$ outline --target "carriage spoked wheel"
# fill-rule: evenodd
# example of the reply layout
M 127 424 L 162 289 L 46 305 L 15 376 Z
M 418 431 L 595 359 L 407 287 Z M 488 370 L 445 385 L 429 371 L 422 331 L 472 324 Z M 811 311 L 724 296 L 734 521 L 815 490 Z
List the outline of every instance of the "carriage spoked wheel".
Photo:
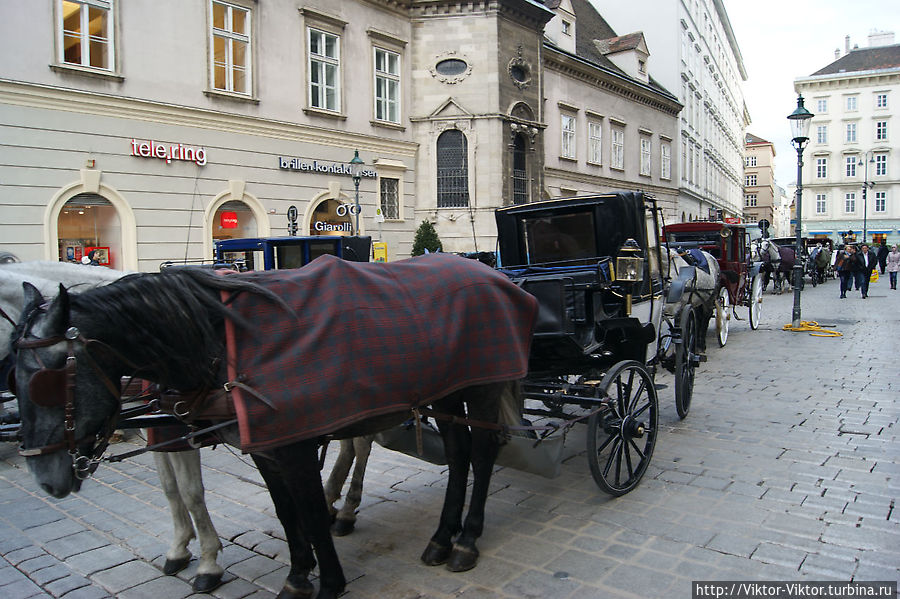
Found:
M 717 338 L 720 347 L 725 347 L 727 340 L 729 331 L 731 315 L 731 306 L 729 293 L 727 288 L 723 287 L 720 290 L 719 295 L 716 301 L 716 309 L 715 313 Z
M 614 365 L 604 376 L 600 384 L 601 390 L 609 399 L 609 409 L 593 413 L 588 420 L 587 454 L 591 473 L 598 486 L 611 495 L 620 496 L 632 490 L 639 482 L 648 467 L 656 441 L 658 426 L 658 403 L 656 390 L 653 381 L 644 365 L 636 361 L 623 361 Z
M 749 325 L 752 330 L 757 330 L 760 323 L 761 305 L 763 297 L 763 285 L 762 276 L 758 274 L 752 278 L 750 293 L 749 314 Z
M 701 360 L 697 351 L 698 341 L 696 316 L 693 310 L 685 309 L 681 315 L 680 322 L 681 338 L 675 349 L 675 400 L 676 408 L 679 418 L 684 419 L 689 412 L 693 389 L 695 369 Z

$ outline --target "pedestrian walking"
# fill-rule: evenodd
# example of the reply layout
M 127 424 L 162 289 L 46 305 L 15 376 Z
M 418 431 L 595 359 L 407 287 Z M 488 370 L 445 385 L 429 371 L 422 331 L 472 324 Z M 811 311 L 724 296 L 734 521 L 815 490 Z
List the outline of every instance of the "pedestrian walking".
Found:
M 890 287 L 893 291 L 897 289 L 897 283 L 898 271 L 900 271 L 900 251 L 898 251 L 898 247 L 895 243 L 892 247 L 886 258 L 886 269 L 889 274 L 890 282 Z
M 840 299 L 846 298 L 846 293 L 851 289 L 853 273 L 852 271 L 855 253 L 855 248 L 850 245 L 846 245 L 839 248 L 836 253 L 835 266 L 837 272 L 840 279 Z
M 868 245 L 864 243 L 855 257 L 855 266 L 854 275 L 856 282 L 856 287 L 860 290 L 862 299 L 866 299 L 868 295 L 869 282 L 873 271 L 877 266 L 877 258 L 874 253 L 870 252 Z
M 886 261 L 889 251 L 886 241 L 882 241 L 882 242 L 878 249 L 877 254 L 878 263 L 880 268 L 880 274 L 885 274 L 886 266 Z

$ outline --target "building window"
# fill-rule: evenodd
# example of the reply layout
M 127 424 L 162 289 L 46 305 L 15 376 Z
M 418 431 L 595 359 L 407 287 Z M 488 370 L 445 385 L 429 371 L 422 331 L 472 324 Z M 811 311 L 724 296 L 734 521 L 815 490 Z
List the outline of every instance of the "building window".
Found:
M 60 62 L 67 64 L 109 71 L 114 70 L 113 17 L 113 0 L 61 0 L 59 7 L 59 40 Z
M 250 94 L 251 87 L 250 50 L 250 11 L 244 8 L 213 0 L 211 4 L 212 21 L 212 89 L 241 94 Z
M 340 38 L 336 35 L 309 27 L 308 32 L 309 77 L 309 105 L 312 107 L 336 112 L 340 110 Z
M 755 174 L 748 174 L 745 178 L 745 186 L 756 186 L 757 184 L 757 175 Z
M 855 192 L 849 192 L 845 194 L 845 213 L 855 213 L 856 200 L 856 196 Z
M 745 166 L 748 167 L 756 167 L 757 165 L 757 157 L 755 156 L 748 156 L 745 160 Z
M 660 162 L 661 168 L 660 177 L 663 179 L 671 179 L 671 144 L 668 142 L 662 142 L 660 148 Z
M 746 194 L 745 197 L 745 207 L 757 207 L 757 194 Z
M 400 123 L 400 58 L 399 54 L 375 47 L 374 61 L 375 81 L 375 120 Z
M 887 130 L 887 121 L 877 121 L 875 131 L 875 139 L 878 141 L 885 141 L 888 139 Z
M 571 36 L 571 23 L 567 21 L 563 20 L 562 23 L 562 33 L 565 35 Z
M 565 158 L 576 159 L 575 117 L 570 115 L 561 115 L 561 156 Z
M 816 158 L 816 178 L 827 178 L 827 158 Z
M 887 192 L 883 191 L 875 192 L 875 200 L 874 211 L 877 213 L 881 213 L 886 212 L 886 198 Z
M 856 177 L 857 158 L 854 154 L 853 156 L 847 156 L 845 160 L 846 166 L 846 173 L 845 173 L 847 177 Z
M 826 214 L 826 194 L 816 194 L 815 204 L 816 208 L 816 214 Z
M 818 98 L 817 101 L 817 109 L 816 114 L 825 114 L 828 112 L 827 105 L 828 107 L 828 102 L 826 98 Z
M 618 127 L 614 127 L 611 132 L 611 148 L 610 167 L 618 169 L 624 169 L 624 152 L 625 148 L 624 139 L 624 131 Z
M 886 93 L 880 93 L 876 95 L 876 108 L 881 109 L 886 109 L 888 106 L 888 97 Z
M 589 122 L 588 127 L 588 162 L 595 164 L 602 164 L 602 134 L 601 123 L 597 122 Z
M 846 111 L 850 112 L 858 110 L 857 104 L 858 106 L 857 96 L 848 96 L 846 99 Z
M 875 157 L 875 175 L 879 176 L 883 176 L 887 174 L 887 154 L 876 154 Z
M 439 208 L 452 207 L 467 207 L 469 203 L 467 153 L 467 141 L 462 131 L 453 129 L 443 132 L 437 139 L 437 203 Z
M 818 125 L 816 129 L 817 143 L 822 144 L 826 144 L 828 136 L 827 135 L 827 129 L 828 131 L 827 125 Z
M 640 140 L 640 175 L 651 176 L 651 140 L 643 136 Z
M 395 178 L 380 177 L 380 204 L 383 217 L 388 220 L 400 220 L 399 197 L 399 179 Z
M 517 133 L 514 139 L 513 156 L 513 204 L 523 204 L 527 202 L 528 196 L 528 183 L 526 153 L 526 140 L 523 134 Z
M 846 137 L 845 141 L 848 143 L 855 143 L 857 140 L 857 123 L 846 123 Z

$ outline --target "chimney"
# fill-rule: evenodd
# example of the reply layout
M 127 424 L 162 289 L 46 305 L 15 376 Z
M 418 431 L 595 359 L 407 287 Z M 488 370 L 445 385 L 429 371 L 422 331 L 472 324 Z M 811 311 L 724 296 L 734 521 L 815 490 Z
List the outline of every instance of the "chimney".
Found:
M 846 34 L 845 39 L 845 54 L 848 54 L 850 50 L 850 36 Z
M 835 60 L 839 59 L 840 57 L 840 49 L 838 48 L 836 48 L 834 52 L 834 56 Z

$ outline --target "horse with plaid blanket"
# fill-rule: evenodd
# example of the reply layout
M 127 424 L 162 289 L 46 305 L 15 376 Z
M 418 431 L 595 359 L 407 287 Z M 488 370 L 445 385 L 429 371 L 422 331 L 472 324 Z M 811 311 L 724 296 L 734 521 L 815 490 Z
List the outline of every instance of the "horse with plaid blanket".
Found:
M 296 271 L 307 274 L 327 303 L 335 303 L 342 317 L 364 312 L 342 329 L 335 314 L 326 310 L 305 325 L 302 317 L 311 307 L 286 302 L 279 293 L 288 287 L 303 288 L 303 282 L 285 280 L 281 271 L 224 276 L 191 269 L 128 276 L 107 286 L 71 296 L 64 288 L 48 307 L 35 288 L 26 287 L 26 304 L 17 331 L 16 385 L 19 392 L 23 445 L 31 471 L 44 490 L 59 498 L 79 489 L 120 408 L 108 385 L 128 373 L 189 394 L 203 395 L 204 390 L 241 388 L 248 396 L 234 402 L 243 424 L 221 429 L 223 441 L 249 450 L 269 489 L 289 545 L 292 565 L 279 598 L 310 598 L 316 591 L 308 576 L 319 561 L 319 598 L 338 597 L 346 583 L 329 531 L 329 519 L 320 477 L 317 450 L 326 434 L 339 439 L 381 430 L 407 418 L 411 408 L 429 403 L 448 419 L 438 421 L 448 460 L 449 478 L 440 522 L 421 559 L 459 572 L 476 566 L 489 482 L 499 446 L 498 407 L 502 390 L 525 374 L 537 302 L 504 276 L 475 261 L 444 255 L 387 264 L 354 263 L 352 270 L 336 268 L 327 255 Z M 328 409 L 309 408 L 315 417 L 299 426 L 297 434 L 279 423 L 264 435 L 253 429 L 258 416 L 303 415 L 305 409 L 277 404 L 276 396 L 286 389 L 302 404 L 310 400 L 306 386 L 285 385 L 276 393 L 263 381 L 280 377 L 276 371 L 257 373 L 235 357 L 242 353 L 240 346 L 226 350 L 225 337 L 257 340 L 279 328 L 292 329 L 284 323 L 292 323 L 295 336 L 321 341 L 329 331 L 350 345 L 329 345 L 339 351 L 351 351 L 358 339 L 373 338 L 371 327 L 386 335 L 394 327 L 396 348 L 378 346 L 395 356 L 412 358 L 416 353 L 441 355 L 451 372 L 410 370 L 409 364 L 397 364 L 381 377 L 370 378 L 389 383 L 383 390 L 361 381 L 347 382 L 353 373 L 327 368 L 343 378 L 327 400 L 358 389 L 370 395 L 328 417 Z M 282 316 L 245 316 L 243 299 L 262 296 Z M 323 369 L 307 373 L 311 396 L 324 389 Z M 301 346 L 294 368 L 306 361 L 321 365 L 322 355 Z M 469 467 L 475 475 L 468 513 L 463 517 Z M 74 374 L 71 386 L 59 385 L 65 364 Z M 472 337 L 484 346 L 464 348 Z M 410 391 L 398 399 L 394 391 L 404 387 Z M 224 291 L 230 303 L 220 301 Z

